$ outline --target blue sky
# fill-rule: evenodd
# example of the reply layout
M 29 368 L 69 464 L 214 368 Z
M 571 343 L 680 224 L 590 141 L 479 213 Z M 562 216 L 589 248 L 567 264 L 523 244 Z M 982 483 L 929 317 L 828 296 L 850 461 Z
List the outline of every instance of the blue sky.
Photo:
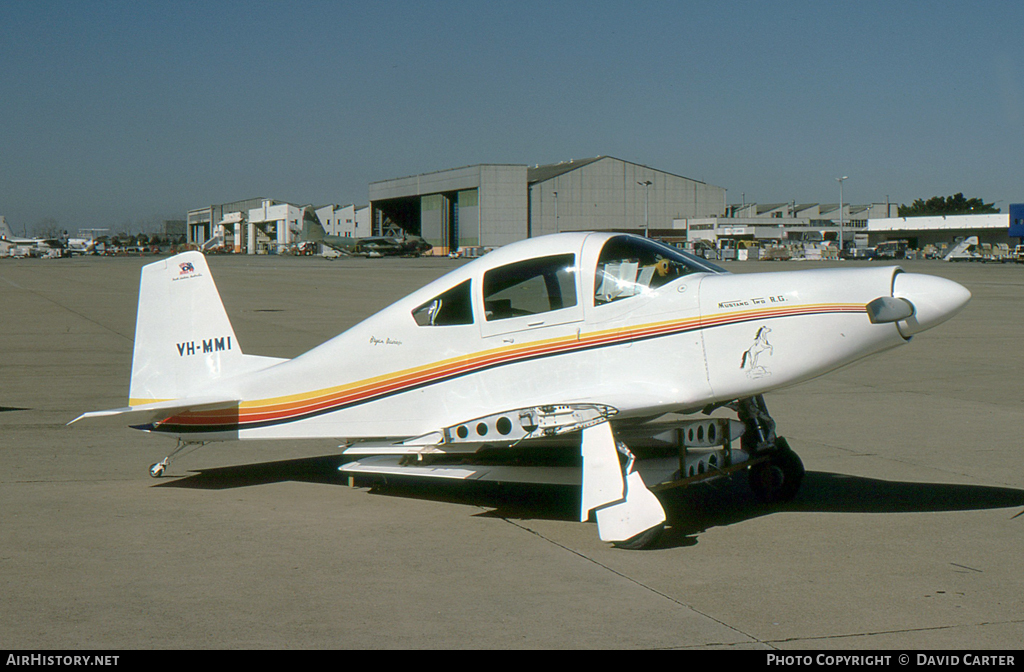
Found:
M 725 187 L 730 202 L 838 202 L 837 177 L 844 175 L 847 202 L 902 202 L 959 192 L 1005 207 L 1024 198 L 1024 3 L 1005 1 L 840 2 L 541 1 L 292 2 L 0 0 L 0 212 L 17 231 L 54 219 L 60 227 L 154 228 L 161 219 L 184 218 L 186 209 L 261 195 L 303 203 L 366 203 L 369 182 L 478 163 L 542 164 L 606 154 Z

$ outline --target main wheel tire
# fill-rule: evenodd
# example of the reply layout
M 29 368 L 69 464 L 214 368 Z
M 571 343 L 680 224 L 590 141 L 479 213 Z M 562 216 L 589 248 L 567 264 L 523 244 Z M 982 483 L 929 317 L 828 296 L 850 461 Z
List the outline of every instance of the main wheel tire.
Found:
M 781 437 L 776 440 L 776 448 L 772 452 L 768 460 L 749 468 L 749 484 L 755 495 L 761 501 L 767 503 L 777 503 L 791 501 L 799 490 L 805 471 L 799 456 L 790 448 L 787 441 Z

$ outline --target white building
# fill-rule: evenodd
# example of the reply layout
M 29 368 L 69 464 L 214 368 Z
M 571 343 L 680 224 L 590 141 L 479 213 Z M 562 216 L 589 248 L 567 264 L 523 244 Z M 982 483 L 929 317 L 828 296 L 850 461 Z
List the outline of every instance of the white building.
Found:
M 673 242 L 692 242 L 701 241 L 719 248 L 722 239 L 767 241 L 836 240 L 839 232 L 839 213 L 837 204 L 787 204 L 729 206 L 732 216 L 679 219 L 672 221 L 678 236 L 663 236 Z M 856 238 L 870 246 L 889 240 L 906 240 L 911 249 L 920 249 L 929 244 L 954 243 L 958 237 L 978 236 L 980 243 L 997 243 L 1012 244 L 1009 233 L 1010 214 L 958 215 L 915 217 L 896 217 L 897 204 L 877 204 L 844 206 L 842 215 L 844 243 L 848 246 Z
M 186 221 L 186 238 L 188 245 L 203 246 L 209 241 L 223 235 L 223 239 L 231 248 L 234 241 L 228 241 L 229 237 L 234 235 L 234 221 L 238 216 L 231 213 L 241 213 L 242 218 L 247 217 L 248 210 L 261 205 L 265 198 L 254 198 L 188 210 Z
M 314 211 L 324 228 L 327 235 L 358 238 L 370 236 L 370 206 L 357 206 L 350 204 L 345 206 L 331 205 L 322 206 Z
M 830 204 L 790 202 L 786 203 L 730 205 L 725 217 L 720 216 L 672 219 L 672 231 L 660 236 L 673 242 L 690 242 L 702 240 L 714 245 L 720 239 L 781 241 L 786 240 L 838 240 L 841 221 L 844 245 L 852 242 L 854 233 L 864 233 L 871 218 L 894 216 L 899 208 L 896 204 L 876 203 L 861 205 L 844 203 L 841 210 L 838 203 Z
M 245 244 L 247 254 L 269 252 L 272 248 L 278 248 L 289 245 L 297 241 L 301 234 L 302 216 L 302 207 L 289 203 L 278 203 L 266 198 L 259 207 L 248 210 Z M 236 236 L 235 250 L 241 247 Z
M 301 234 L 302 206 L 266 198 L 258 198 L 195 209 L 188 212 L 187 229 L 188 242 L 204 249 L 226 248 L 237 253 L 274 253 L 281 247 L 297 242 Z
M 980 243 L 996 244 L 1001 243 L 1012 245 L 1010 237 L 1010 213 L 997 213 L 995 214 L 873 218 L 868 221 L 867 230 L 870 246 L 888 240 L 907 240 L 910 248 L 921 248 L 928 244 L 953 243 L 958 237 L 977 236 Z

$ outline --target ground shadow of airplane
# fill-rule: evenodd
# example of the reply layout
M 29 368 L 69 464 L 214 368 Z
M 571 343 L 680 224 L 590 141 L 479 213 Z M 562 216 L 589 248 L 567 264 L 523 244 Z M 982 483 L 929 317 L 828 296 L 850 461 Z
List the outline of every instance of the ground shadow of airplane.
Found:
M 914 513 L 967 511 L 1019 507 L 1024 506 L 1024 490 L 1005 487 L 956 484 L 890 481 L 835 473 L 807 471 L 798 494 L 790 503 L 768 505 L 759 502 L 746 485 L 746 478 L 741 477 L 710 483 L 706 487 L 694 488 L 681 497 L 666 498 L 667 527 L 658 547 L 684 546 L 697 544 L 697 535 L 713 527 L 725 526 L 780 512 L 839 513 Z
M 355 485 L 367 489 L 372 494 L 478 506 L 492 510 L 478 515 L 527 519 L 578 520 L 580 502 L 578 487 L 429 479 L 391 478 L 380 476 L 360 476 L 355 479 Z M 190 488 L 213 490 L 238 488 L 290 481 L 348 486 L 348 478 L 338 472 L 338 466 L 346 460 L 338 455 L 197 470 L 177 480 L 160 482 L 155 487 Z
M 794 500 L 785 504 L 764 505 L 756 500 L 742 475 L 664 493 L 661 498 L 667 515 L 666 531 L 652 550 L 695 545 L 700 534 L 713 527 L 727 526 L 778 512 L 854 513 L 891 513 L 948 512 L 1024 507 L 1024 490 L 991 486 L 890 481 L 834 473 L 808 471 Z M 513 519 L 579 520 L 579 487 L 402 479 L 375 478 L 357 480 L 356 484 L 368 488 L 371 494 L 469 505 L 489 509 L 477 515 Z M 336 471 L 343 459 L 338 455 L 198 470 L 177 480 L 160 483 L 157 487 L 228 489 L 288 481 L 347 486 L 347 480 Z

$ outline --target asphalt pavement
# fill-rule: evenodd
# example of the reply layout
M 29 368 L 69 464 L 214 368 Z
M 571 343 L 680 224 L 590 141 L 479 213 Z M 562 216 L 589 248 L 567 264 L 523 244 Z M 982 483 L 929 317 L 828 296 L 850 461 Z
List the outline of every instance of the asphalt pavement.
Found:
M 668 494 L 669 526 L 655 549 L 628 552 L 599 541 L 595 524 L 577 522 L 578 495 L 567 489 L 404 484 L 350 487 L 336 472 L 339 450 L 333 441 L 214 443 L 172 462 L 165 478 L 151 479 L 147 468 L 174 448 L 173 440 L 103 423 L 65 424 L 84 412 L 126 405 L 139 269 L 153 258 L 79 258 L 59 260 L 0 260 L 0 642 L 16 649 L 431 648 L 1016 649 L 1024 642 L 1024 455 L 1024 370 L 1018 350 L 1024 317 L 1024 265 L 901 262 L 907 270 L 950 277 L 970 289 L 974 298 L 960 315 L 895 350 L 766 398 L 770 411 L 808 471 L 795 501 L 778 507 L 758 504 L 741 477 Z M 248 353 L 293 358 L 462 262 L 443 259 L 347 259 L 223 256 L 209 261 L 242 348 Z M 823 263 L 729 263 L 736 272 L 808 268 Z

